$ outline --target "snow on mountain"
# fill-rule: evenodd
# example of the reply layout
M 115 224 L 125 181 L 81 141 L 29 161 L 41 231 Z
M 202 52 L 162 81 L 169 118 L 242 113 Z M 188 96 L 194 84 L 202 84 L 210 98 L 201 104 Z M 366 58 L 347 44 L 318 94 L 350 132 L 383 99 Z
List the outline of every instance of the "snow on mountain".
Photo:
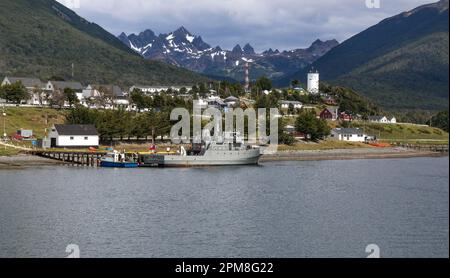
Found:
M 168 34 L 161 34 L 157 36 L 152 30 L 147 30 L 137 35 L 135 34 L 127 35 L 123 33 L 117 36 L 124 44 L 147 59 L 158 60 L 162 60 L 168 63 L 206 74 L 230 77 L 240 80 L 242 79 L 243 64 L 248 62 L 259 67 L 259 72 L 250 71 L 254 74 L 263 74 L 269 77 L 278 77 L 282 75 L 294 72 L 310 64 L 322 56 L 332 48 L 338 45 L 338 42 L 334 40 L 324 42 L 319 40 L 315 41 L 308 49 L 299 49 L 281 52 L 277 50 L 270 49 L 262 53 L 256 53 L 253 47 L 247 43 L 243 48 L 238 44 L 231 51 L 223 49 L 219 46 L 213 48 L 210 45 L 203 41 L 202 37 L 191 34 L 186 28 L 180 27 L 175 31 Z

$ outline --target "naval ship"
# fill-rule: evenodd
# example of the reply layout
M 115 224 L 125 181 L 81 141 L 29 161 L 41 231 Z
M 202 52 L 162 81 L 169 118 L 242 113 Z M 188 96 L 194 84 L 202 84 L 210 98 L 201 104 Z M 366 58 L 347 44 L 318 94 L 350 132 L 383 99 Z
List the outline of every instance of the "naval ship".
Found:
M 152 154 L 140 155 L 139 160 L 140 167 L 153 167 L 157 166 L 162 167 L 182 167 L 205 166 L 220 166 L 243 165 L 257 165 L 261 156 L 261 152 L 259 147 L 255 146 L 246 145 L 243 140 L 234 134 L 231 140 L 224 140 L 224 142 L 219 142 L 215 141 L 196 143 L 192 144 L 191 149 L 186 150 L 183 146 L 177 154 Z

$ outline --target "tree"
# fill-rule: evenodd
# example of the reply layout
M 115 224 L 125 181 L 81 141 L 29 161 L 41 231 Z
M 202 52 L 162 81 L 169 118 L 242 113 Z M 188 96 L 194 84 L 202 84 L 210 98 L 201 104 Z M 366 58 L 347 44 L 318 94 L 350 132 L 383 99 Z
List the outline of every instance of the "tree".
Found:
M 6 99 L 6 94 L 4 86 L 0 86 L 0 99 Z
M 297 80 L 292 80 L 291 84 L 292 86 L 292 88 L 296 88 L 299 87 L 300 83 L 300 81 L 296 79 Z
M 59 90 L 55 90 L 52 95 L 50 101 L 51 106 L 57 106 L 60 108 L 62 108 L 64 106 L 66 98 L 65 97 L 63 93 Z
M 146 123 L 147 119 L 147 115 L 143 113 L 139 113 L 132 119 L 131 124 L 130 131 L 130 135 L 136 137 L 137 139 L 146 137 L 150 132 Z
M 256 97 L 254 106 L 257 108 L 278 108 L 279 106 L 279 100 L 280 100 L 277 96 L 273 94 L 268 94 L 270 95 L 264 95 L 257 97 Z
M 19 104 L 20 103 L 24 100 L 26 100 L 30 97 L 26 89 L 20 81 L 17 82 L 9 85 L 7 85 L 3 86 L 3 93 L 7 101 Z
M 191 90 L 191 93 L 196 94 L 200 93 L 199 92 L 199 90 L 198 86 L 194 85 Z
M 109 89 L 103 86 L 101 86 L 96 90 L 98 91 L 98 95 L 96 96 L 96 100 L 98 105 L 104 108 L 108 107 L 106 106 L 114 107 L 114 101 L 115 95 L 114 97 L 113 88 Z
M 182 87 L 181 89 L 180 87 L 179 93 L 183 95 L 187 93 L 187 91 L 186 87 Z
M 205 98 L 207 95 L 209 91 L 208 90 L 208 89 L 204 83 L 200 83 L 199 87 L 198 91 L 199 89 L 199 95 L 203 98 Z
M 330 129 L 325 121 L 317 118 L 314 112 L 306 111 L 302 111 L 298 117 L 297 117 L 295 126 L 297 131 L 305 134 L 309 140 L 316 141 L 322 139 L 329 135 L 331 130 Z
M 78 106 L 75 108 L 70 110 L 68 114 L 66 116 L 66 123 L 69 124 L 95 124 L 98 116 L 97 110 L 92 110 L 82 106 Z
M 449 111 L 441 111 L 431 118 L 431 121 L 428 122 L 428 125 L 439 128 L 447 132 L 449 131 Z
M 49 80 L 56 81 L 66 81 L 65 78 L 64 78 L 60 76 L 54 75 L 50 77 Z
M 291 134 L 283 132 L 279 135 L 279 144 L 284 144 L 290 146 L 294 145 L 296 141 L 295 137 Z
M 269 91 L 271 90 L 273 86 L 272 85 L 272 81 L 268 78 L 264 76 L 261 76 L 256 82 L 256 87 L 263 91 L 265 90 Z
M 121 108 L 117 110 L 114 110 L 113 113 L 114 121 L 116 125 L 116 131 L 115 136 L 120 137 L 121 141 L 122 139 L 130 134 L 132 130 L 132 124 L 131 126 L 132 118 L 131 113 L 127 112 L 125 109 Z
M 281 117 L 278 120 L 278 143 L 281 144 L 289 145 L 290 146 L 295 144 L 296 140 L 293 134 L 285 132 L 285 128 L 287 124 L 286 120 Z
M 290 115 L 294 115 L 295 113 L 295 108 L 293 104 L 291 103 L 290 102 L 288 109 L 288 114 Z
M 138 111 L 141 111 L 146 108 L 149 108 L 151 100 L 147 97 L 146 97 L 142 91 L 138 89 L 134 89 L 131 93 L 130 97 L 131 101 L 136 107 Z
M 64 91 L 64 96 L 65 100 L 69 103 L 70 108 L 72 108 L 75 104 L 79 102 L 78 98 L 74 90 L 70 88 L 65 88 Z
M 147 113 L 146 122 L 146 126 L 147 126 L 150 133 L 149 135 L 151 136 L 153 144 L 154 144 L 157 137 L 160 136 L 164 137 L 163 136 L 167 135 L 170 131 L 171 126 L 169 114 L 164 112 L 157 112 L 151 111 Z

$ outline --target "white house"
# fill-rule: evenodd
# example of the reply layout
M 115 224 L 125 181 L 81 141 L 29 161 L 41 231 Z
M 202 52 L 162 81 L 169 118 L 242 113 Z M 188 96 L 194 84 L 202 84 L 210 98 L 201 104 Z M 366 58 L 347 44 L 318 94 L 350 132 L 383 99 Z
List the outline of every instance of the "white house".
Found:
M 302 103 L 298 101 L 288 101 L 284 100 L 280 102 L 281 109 L 286 109 L 286 110 L 292 107 L 295 109 L 301 109 L 303 107 L 303 103 Z
M 394 117 L 389 118 L 385 116 L 369 116 L 368 120 L 371 122 L 378 123 L 393 124 L 397 123 L 397 119 Z
M 45 86 L 45 90 L 50 93 L 50 98 L 54 97 L 56 92 L 57 93 L 63 94 L 65 89 L 69 89 L 73 90 L 79 100 L 82 101 L 82 93 L 84 88 L 82 84 L 78 82 L 68 81 L 48 81 Z M 64 107 L 68 107 L 70 105 L 69 104 L 66 100 L 64 103 Z
M 134 85 L 136 86 L 132 86 L 129 90 L 130 93 L 137 89 L 143 92 L 143 93 L 152 95 L 153 94 L 158 94 L 164 91 L 169 91 L 167 90 L 171 89 L 178 92 L 183 88 L 186 88 L 187 92 L 188 91 L 192 90 L 192 86 L 150 86 Z
M 103 85 L 91 84 L 84 88 L 83 90 L 80 97 L 79 96 L 80 103 L 86 107 L 93 108 L 93 109 L 100 108 L 112 109 L 115 108 L 120 107 L 130 110 L 130 103 L 127 96 L 119 86 L 113 85 Z M 105 103 L 105 107 L 100 107 L 95 100 L 100 98 L 104 98 Z
M 333 139 L 341 141 L 356 142 L 365 142 L 368 136 L 364 134 L 363 130 L 359 128 L 336 128 L 331 131 L 331 135 L 330 138 Z
M 94 125 L 54 125 L 47 139 L 50 142 L 46 144 L 52 148 L 71 148 L 94 147 L 99 147 L 99 136 L 97 131 Z

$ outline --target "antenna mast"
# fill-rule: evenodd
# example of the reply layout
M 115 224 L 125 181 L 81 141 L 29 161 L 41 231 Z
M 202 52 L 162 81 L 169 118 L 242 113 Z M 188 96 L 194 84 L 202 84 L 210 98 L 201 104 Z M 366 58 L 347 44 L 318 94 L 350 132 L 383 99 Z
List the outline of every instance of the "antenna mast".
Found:
M 245 64 L 244 68 L 245 70 L 245 92 L 247 92 L 248 93 L 250 88 L 250 84 L 249 69 L 249 63 L 248 60 Z

